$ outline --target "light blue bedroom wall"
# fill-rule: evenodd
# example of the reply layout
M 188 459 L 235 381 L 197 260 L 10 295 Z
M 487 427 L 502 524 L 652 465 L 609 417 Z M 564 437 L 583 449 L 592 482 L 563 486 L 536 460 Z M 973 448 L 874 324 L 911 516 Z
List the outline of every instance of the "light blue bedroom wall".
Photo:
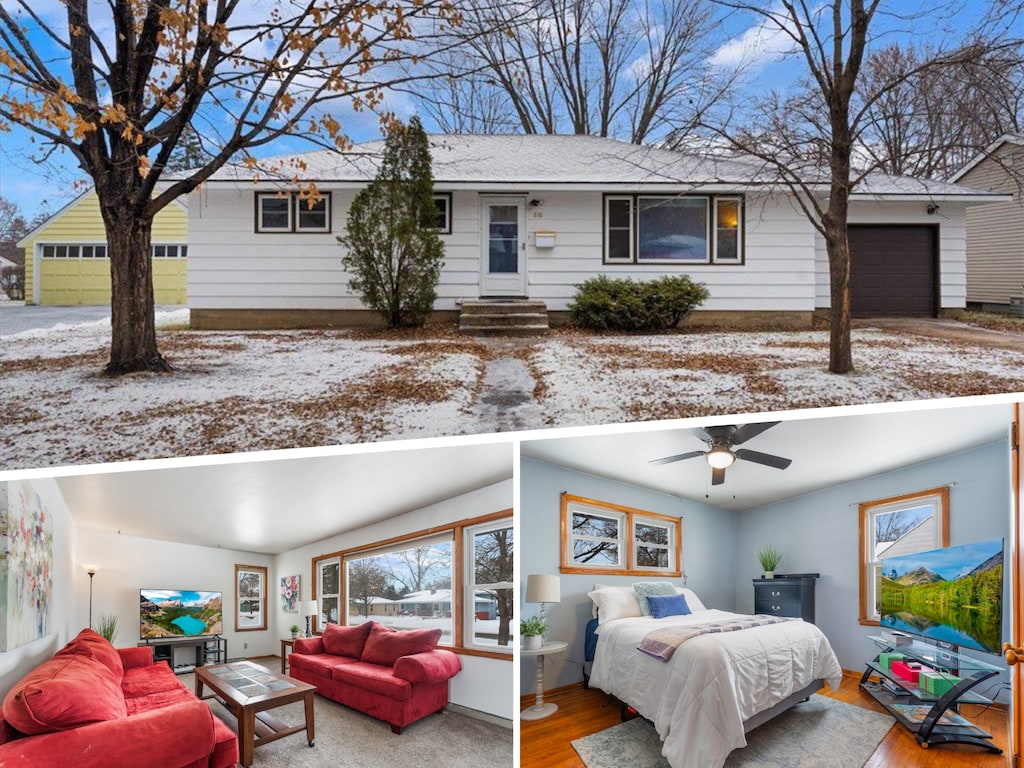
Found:
M 1009 536 L 1011 512 L 1009 438 L 936 460 L 850 482 L 740 514 L 737 523 L 735 598 L 736 611 L 744 614 L 754 611 L 751 579 L 761 575 L 756 553 L 763 545 L 774 544 L 784 556 L 778 570 L 785 573 L 820 572 L 816 587 L 816 623 L 829 639 L 844 669 L 858 671 L 878 651 L 867 636 L 878 633 L 878 628 L 859 625 L 859 580 L 858 503 L 956 483 L 950 490 L 950 543 L 956 545 Z M 1009 627 L 1009 601 L 1004 599 L 1004 629 Z M 998 664 L 995 655 L 979 655 L 982 659 Z
M 558 574 L 560 565 L 560 505 L 563 492 L 682 518 L 683 564 L 687 577 L 687 586 L 693 589 L 709 607 L 730 610 L 735 608 L 735 567 L 736 513 L 633 485 L 594 476 L 524 457 L 521 461 L 520 519 L 522 544 L 518 549 L 521 565 L 521 596 L 525 597 L 525 582 L 528 574 Z M 545 689 L 551 689 L 579 682 L 582 678 L 584 628 L 591 615 L 591 602 L 587 595 L 595 582 L 630 584 L 636 577 L 621 577 L 561 574 L 561 603 L 547 606 L 547 621 L 550 626 L 549 639 L 567 641 L 570 646 L 564 654 L 547 658 L 545 664 Z M 524 695 L 535 690 L 535 660 L 525 657 L 521 663 L 521 690 Z M 520 604 L 520 616 L 538 614 L 540 605 Z

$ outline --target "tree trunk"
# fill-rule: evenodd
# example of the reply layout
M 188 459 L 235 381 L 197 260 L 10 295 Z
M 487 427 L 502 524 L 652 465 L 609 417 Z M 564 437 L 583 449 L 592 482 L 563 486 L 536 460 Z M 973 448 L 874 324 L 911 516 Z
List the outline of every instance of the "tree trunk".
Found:
M 830 354 L 829 369 L 831 373 L 843 374 L 852 372 L 854 368 L 852 357 L 849 289 L 850 269 L 850 254 L 848 236 L 847 212 L 845 206 L 841 215 L 832 215 L 830 206 L 830 214 L 825 217 L 826 244 L 830 269 L 830 292 L 831 300 L 830 323 Z
M 155 330 L 152 266 L 150 255 L 152 215 L 129 211 L 122 207 L 103 205 L 103 214 L 107 238 L 107 251 L 110 259 L 112 292 L 111 315 L 112 336 L 110 358 L 105 372 L 112 376 L 141 371 L 166 372 L 173 370 L 158 351 Z

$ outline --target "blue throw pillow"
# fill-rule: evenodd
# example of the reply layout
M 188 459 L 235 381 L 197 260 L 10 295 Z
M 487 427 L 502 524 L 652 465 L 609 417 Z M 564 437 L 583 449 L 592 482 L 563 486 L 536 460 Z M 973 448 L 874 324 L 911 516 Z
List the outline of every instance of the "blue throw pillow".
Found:
M 651 608 L 651 615 L 655 618 L 659 619 L 669 616 L 679 616 L 691 614 L 691 610 L 688 605 L 685 596 L 681 594 L 666 596 L 648 596 L 647 599 Z

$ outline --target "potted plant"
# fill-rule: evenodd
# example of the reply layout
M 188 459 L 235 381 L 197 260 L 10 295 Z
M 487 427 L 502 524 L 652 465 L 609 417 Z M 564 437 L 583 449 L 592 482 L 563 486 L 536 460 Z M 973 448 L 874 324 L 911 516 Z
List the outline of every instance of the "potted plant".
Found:
M 112 643 L 118 629 L 119 619 L 117 615 L 111 614 L 103 614 L 100 618 L 97 625 L 96 631 L 108 641 Z
M 774 578 L 774 572 L 781 560 L 781 554 L 771 545 L 767 545 L 758 551 L 758 558 L 764 572 L 764 578 L 769 579 Z
M 297 639 L 300 629 L 297 624 L 293 624 L 290 628 L 291 635 L 292 639 Z
M 524 650 L 536 650 L 541 648 L 544 634 L 550 628 L 535 616 L 528 618 L 520 621 L 520 632 L 522 639 L 522 646 Z

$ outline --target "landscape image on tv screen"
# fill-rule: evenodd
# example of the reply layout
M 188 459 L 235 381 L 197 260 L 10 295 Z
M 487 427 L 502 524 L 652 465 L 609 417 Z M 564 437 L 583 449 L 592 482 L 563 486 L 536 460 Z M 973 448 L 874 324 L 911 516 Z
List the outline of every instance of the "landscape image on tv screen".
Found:
M 883 627 L 921 635 L 933 639 L 983 651 L 998 653 L 1001 646 L 1002 632 L 1003 540 L 997 539 L 989 541 L 888 558 L 881 560 L 881 581 L 879 591 L 879 610 Z
M 140 594 L 140 639 L 223 634 L 222 609 L 222 592 L 141 589 Z

